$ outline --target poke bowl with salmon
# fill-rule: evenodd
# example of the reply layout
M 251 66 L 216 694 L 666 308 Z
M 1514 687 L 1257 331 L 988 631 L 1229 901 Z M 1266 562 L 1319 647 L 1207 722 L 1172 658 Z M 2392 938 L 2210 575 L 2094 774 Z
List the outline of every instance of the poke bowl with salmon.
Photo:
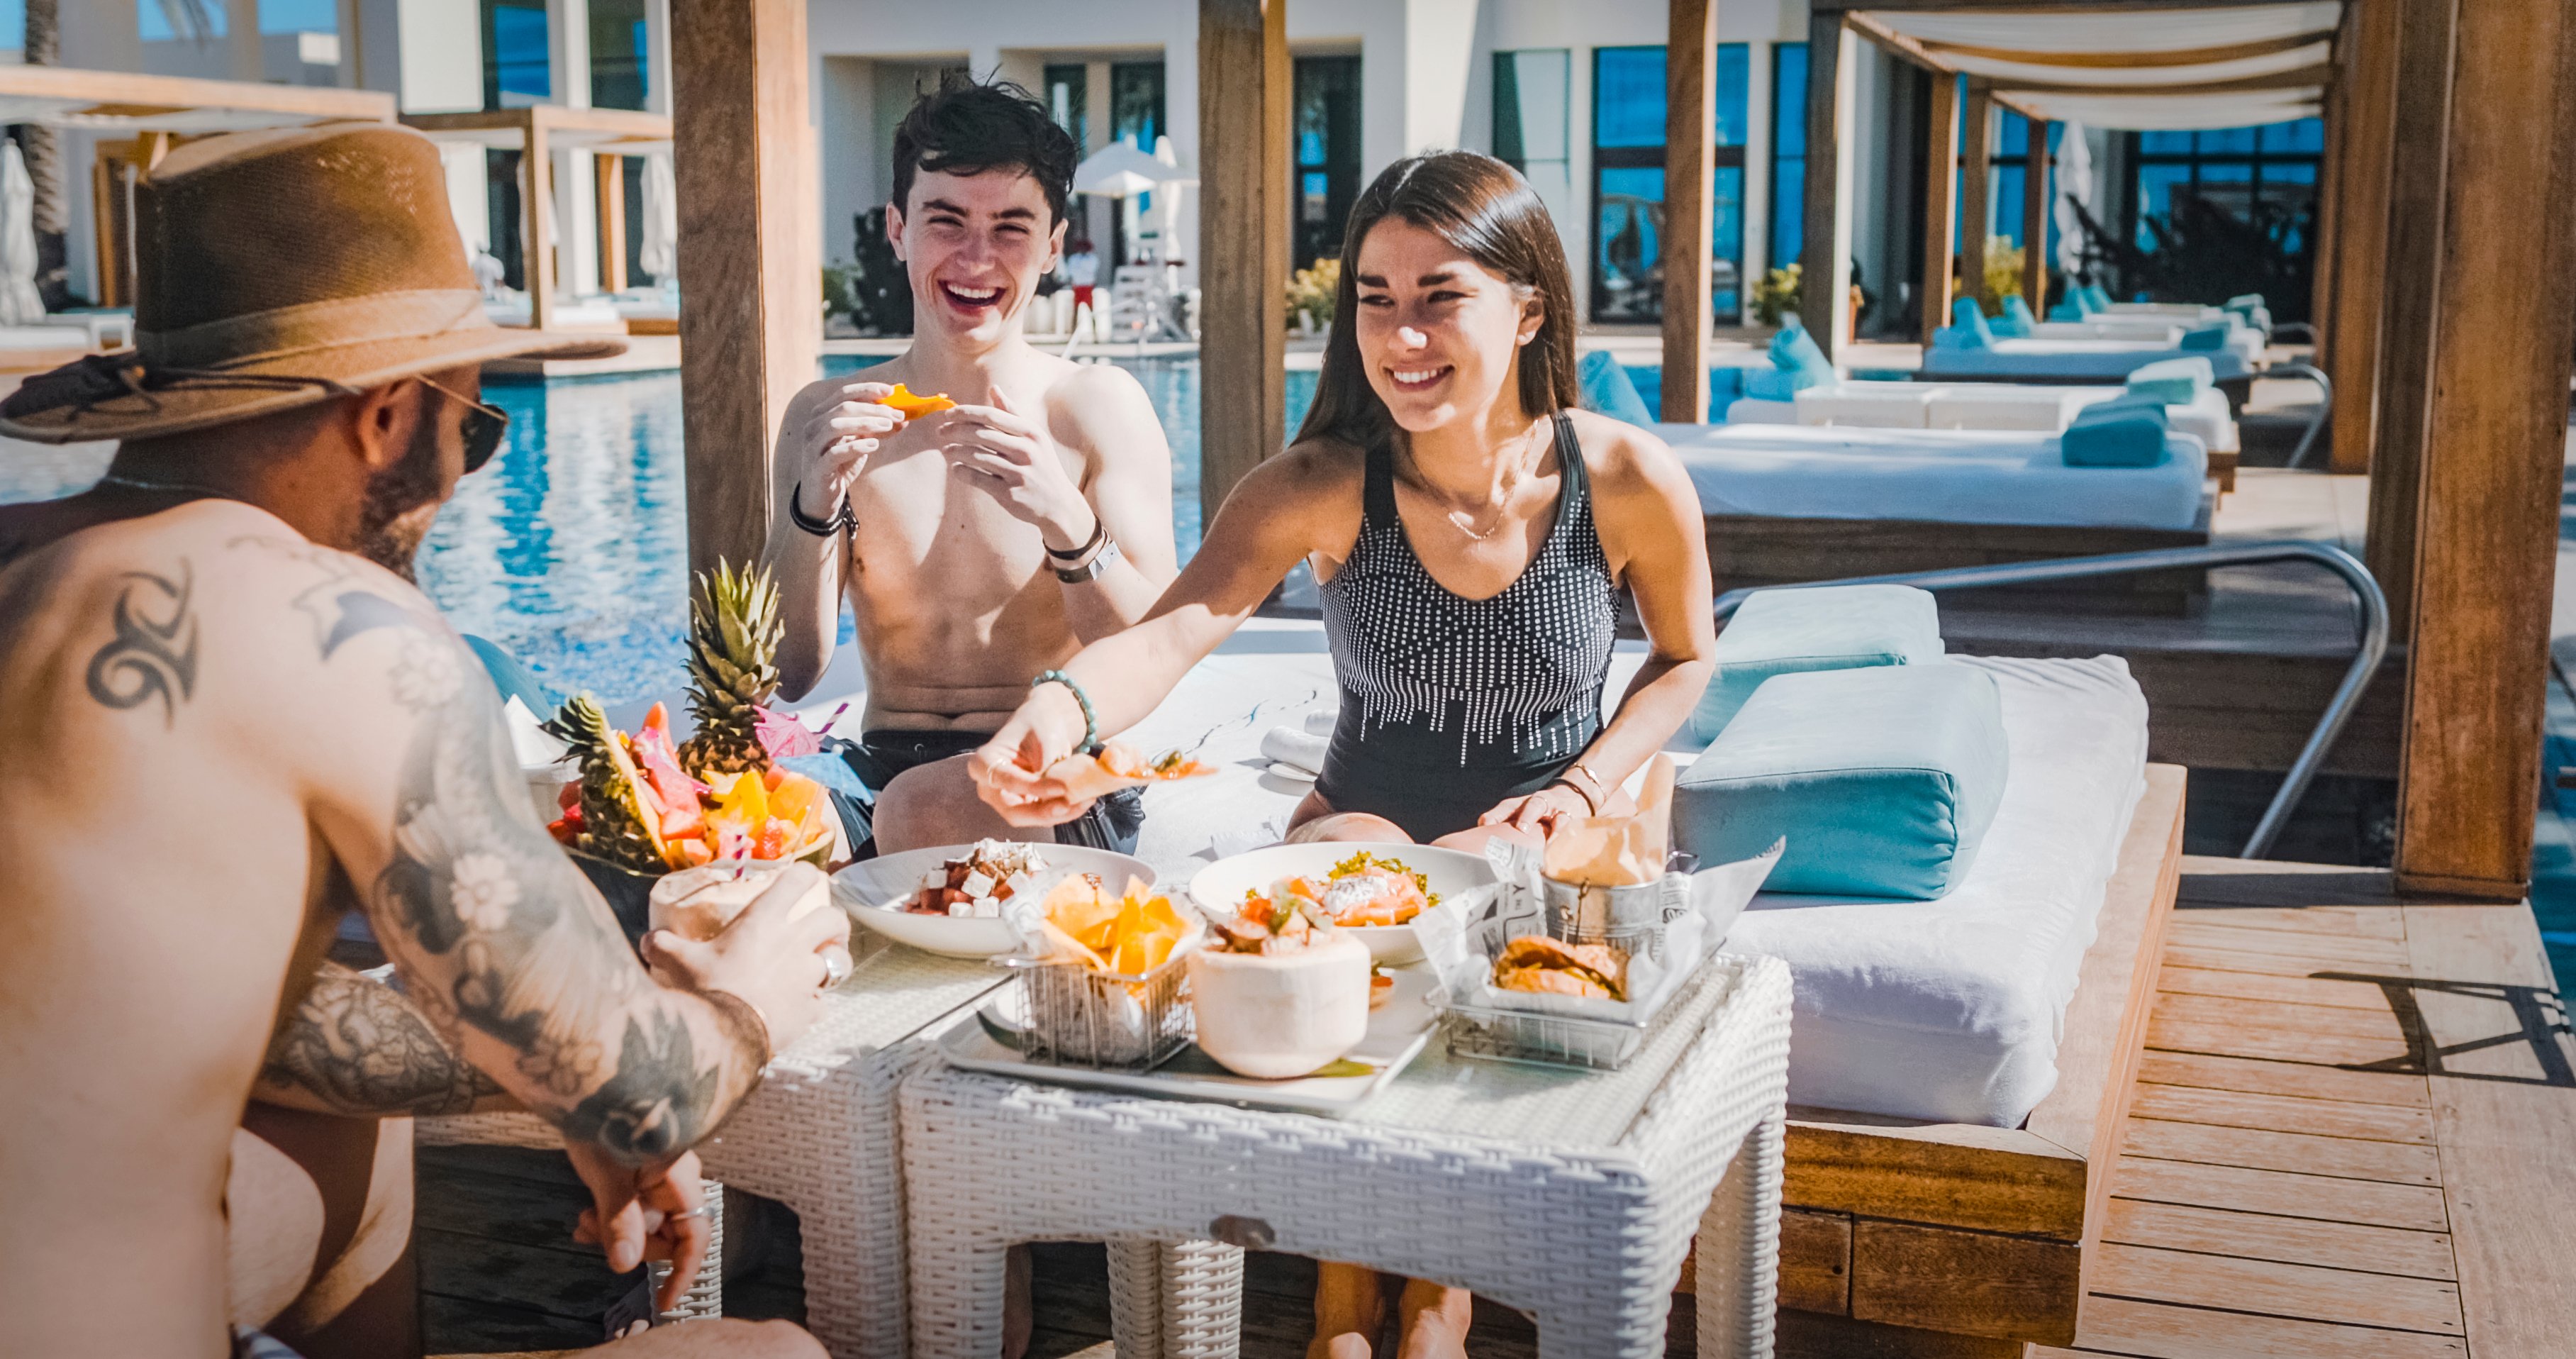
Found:
M 1424 950 L 1415 926 L 1422 914 L 1497 884 L 1497 874 L 1482 857 L 1454 850 L 1410 843 L 1339 842 L 1280 845 L 1222 859 L 1197 872 L 1188 889 L 1193 902 L 1209 919 L 1226 920 L 1243 913 L 1248 903 L 1309 904 L 1365 945 L 1378 965 L 1399 966 L 1421 960 Z

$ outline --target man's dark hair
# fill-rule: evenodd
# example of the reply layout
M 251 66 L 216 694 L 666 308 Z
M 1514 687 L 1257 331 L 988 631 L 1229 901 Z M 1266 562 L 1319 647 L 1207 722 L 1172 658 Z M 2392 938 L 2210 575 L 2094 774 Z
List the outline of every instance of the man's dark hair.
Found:
M 893 146 L 893 202 L 898 210 L 908 210 L 909 192 L 919 171 L 972 175 L 994 170 L 1022 171 L 1035 180 L 1045 195 L 1054 221 L 1065 220 L 1079 151 L 1069 134 L 1052 120 L 1044 107 L 1024 87 L 1008 81 L 980 82 L 961 72 L 945 74 L 937 90 L 918 99 L 896 130 Z

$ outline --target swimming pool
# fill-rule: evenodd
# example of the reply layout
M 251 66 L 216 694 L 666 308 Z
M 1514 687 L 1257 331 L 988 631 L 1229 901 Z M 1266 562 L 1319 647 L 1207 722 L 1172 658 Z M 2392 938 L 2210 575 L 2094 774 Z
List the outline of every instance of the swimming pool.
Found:
M 428 537 L 417 565 L 421 585 L 459 630 L 483 636 L 524 659 L 543 682 L 564 693 L 589 691 L 610 704 L 677 690 L 682 681 L 687 590 L 684 467 L 679 377 L 667 372 L 636 377 L 493 383 L 485 396 L 512 417 L 506 443 L 487 468 L 464 481 Z M 1185 560 L 1199 542 L 1199 364 L 1194 357 L 1113 360 L 1136 376 L 1152 401 L 1171 445 L 1176 539 Z M 50 498 L 83 489 L 105 469 L 102 452 L 13 446 L 0 459 L 0 502 Z M 1287 376 L 1291 428 L 1313 396 L 1314 373 L 1291 371 Z M 826 373 L 856 371 L 868 360 L 836 356 L 826 360 Z

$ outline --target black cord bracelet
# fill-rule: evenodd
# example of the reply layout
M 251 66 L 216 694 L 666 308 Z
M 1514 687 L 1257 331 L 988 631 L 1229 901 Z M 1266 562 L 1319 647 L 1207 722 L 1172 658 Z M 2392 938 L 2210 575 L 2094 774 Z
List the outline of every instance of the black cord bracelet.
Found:
M 846 533 L 855 527 L 855 517 L 846 497 L 842 499 L 833 518 L 824 520 L 814 518 L 801 509 L 801 481 L 791 493 L 789 511 L 791 522 L 802 531 L 817 537 L 829 537 L 839 533 Z

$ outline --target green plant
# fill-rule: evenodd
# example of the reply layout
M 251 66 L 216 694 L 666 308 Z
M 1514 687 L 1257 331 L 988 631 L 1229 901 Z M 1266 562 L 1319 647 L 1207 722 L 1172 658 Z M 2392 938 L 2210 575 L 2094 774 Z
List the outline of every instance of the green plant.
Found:
M 855 316 L 857 308 L 854 286 L 859 271 L 854 265 L 825 265 L 822 270 L 822 295 L 824 316 Z
M 2023 248 L 2011 245 L 2005 236 L 1992 236 L 1989 240 L 1985 257 L 1984 304 L 1990 315 L 2001 315 L 2001 298 L 2022 295 L 2022 273 L 2026 257 Z
M 1798 311 L 1801 305 L 1802 266 L 1796 262 L 1783 267 L 1769 270 L 1755 286 L 1753 293 L 1753 307 L 1756 321 L 1763 326 L 1778 327 L 1785 317 Z
M 1286 288 L 1287 315 L 1292 326 L 1301 311 L 1311 316 L 1316 328 L 1328 327 L 1334 319 L 1340 274 L 1340 261 L 1335 258 L 1321 258 L 1308 268 L 1295 271 Z

